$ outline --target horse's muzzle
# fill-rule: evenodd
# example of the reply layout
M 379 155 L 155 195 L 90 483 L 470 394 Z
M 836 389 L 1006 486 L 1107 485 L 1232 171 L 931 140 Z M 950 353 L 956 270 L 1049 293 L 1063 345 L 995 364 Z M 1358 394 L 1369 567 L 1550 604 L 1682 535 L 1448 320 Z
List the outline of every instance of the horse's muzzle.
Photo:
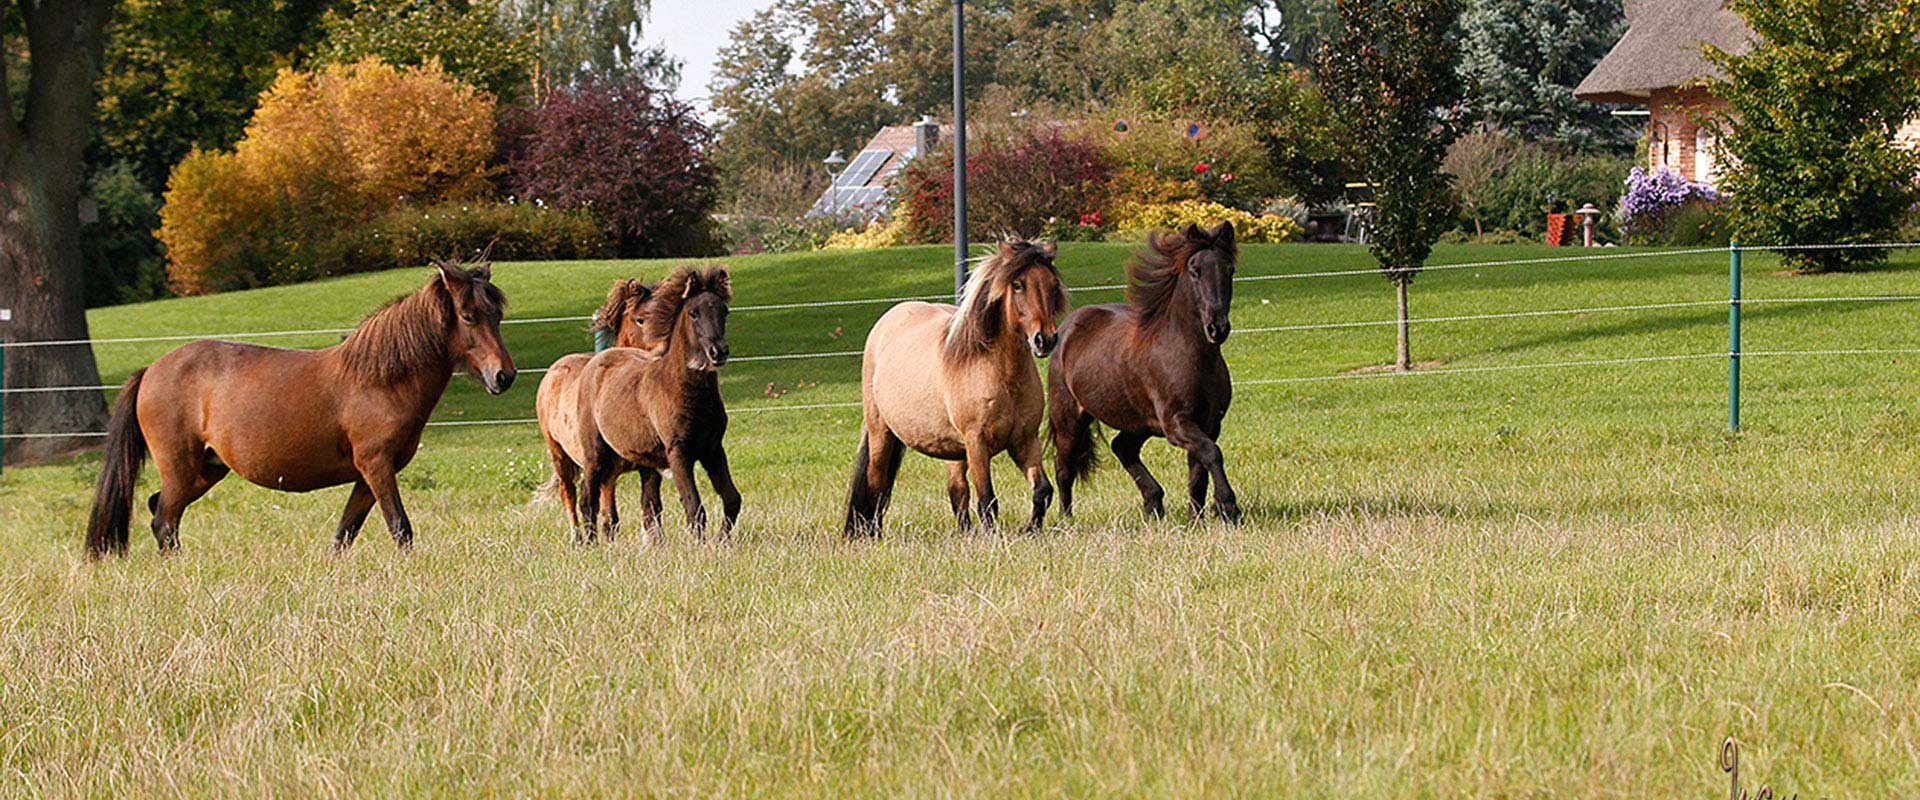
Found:
M 507 391 L 514 382 L 517 372 L 511 369 L 500 369 L 489 373 L 483 381 L 484 388 L 492 395 L 500 395 Z
M 1059 340 L 1058 334 L 1034 333 L 1031 338 L 1029 343 L 1034 356 L 1040 358 L 1048 357 L 1057 345 Z
M 1204 327 L 1204 333 L 1208 342 L 1215 345 L 1225 344 L 1231 333 L 1231 326 L 1229 322 L 1223 320 L 1218 322 L 1209 322 Z
M 707 358 L 712 367 L 716 369 L 724 365 L 730 359 L 730 346 L 723 342 L 713 345 L 709 345 L 706 349 Z

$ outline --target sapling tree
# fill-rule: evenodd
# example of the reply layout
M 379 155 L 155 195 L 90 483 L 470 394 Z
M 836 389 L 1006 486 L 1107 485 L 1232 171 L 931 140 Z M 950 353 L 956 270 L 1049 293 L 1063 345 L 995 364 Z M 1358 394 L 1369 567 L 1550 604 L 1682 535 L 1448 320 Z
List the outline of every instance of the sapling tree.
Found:
M 1432 246 L 1456 221 L 1454 194 L 1443 165 L 1448 149 L 1460 133 L 1460 106 L 1466 89 L 1457 69 L 1460 54 L 1457 24 L 1464 0 L 1338 0 L 1339 27 L 1319 53 L 1319 73 L 1330 110 L 1343 120 L 1345 160 L 1370 186 L 1376 213 L 1370 248 L 1381 270 L 1396 288 L 1398 345 L 1395 367 L 1403 371 L 1411 368 L 1408 287 L 1431 253 Z

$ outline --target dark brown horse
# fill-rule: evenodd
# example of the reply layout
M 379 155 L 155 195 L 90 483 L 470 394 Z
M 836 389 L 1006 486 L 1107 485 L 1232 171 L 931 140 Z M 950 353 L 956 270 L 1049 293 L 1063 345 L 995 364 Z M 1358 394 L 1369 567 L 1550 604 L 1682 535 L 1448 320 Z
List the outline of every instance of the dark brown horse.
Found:
M 578 383 L 594 353 L 572 353 L 555 361 L 541 380 L 536 399 L 536 412 L 554 474 L 542 492 L 550 488 L 564 506 L 574 528 L 580 531 L 577 504 L 578 465 L 586 456 L 567 449 L 583 447 L 579 434 Z M 633 279 L 615 280 L 603 305 L 594 314 L 590 331 L 598 338 L 606 334 L 615 347 L 652 349 L 663 356 L 667 338 L 660 333 L 646 334 L 647 315 L 657 286 Z M 647 506 L 658 510 L 661 473 L 653 469 L 640 469 Z M 617 509 L 609 498 L 608 518 L 617 520 Z
M 576 440 L 563 448 L 584 478 L 576 503 L 580 540 L 615 536 L 618 521 L 613 500 L 617 478 L 626 471 L 671 472 L 693 535 L 704 538 L 707 519 L 692 471 L 695 464 L 703 466 L 724 507 L 719 537 L 728 536 L 738 516 L 742 499 L 732 480 L 723 442 L 728 421 L 716 372 L 730 356 L 725 330 L 731 293 L 727 272 L 722 268 L 681 267 L 661 282 L 645 308 L 645 337 L 664 336 L 664 350 L 619 347 L 603 351 L 589 361 L 577 383 Z M 657 480 L 643 499 L 643 524 L 650 534 L 658 534 L 660 505 Z
M 1140 489 L 1148 516 L 1163 516 L 1163 490 L 1139 458 L 1143 444 L 1152 436 L 1162 436 L 1189 454 L 1188 510 L 1197 519 L 1204 509 L 1209 476 L 1214 481 L 1214 512 L 1234 523 L 1241 515 L 1216 442 L 1231 399 L 1231 378 L 1219 348 L 1231 333 L 1229 314 L 1237 250 L 1231 225 L 1224 223 L 1210 231 L 1192 225 L 1180 232 L 1156 232 L 1128 269 L 1127 303 L 1090 306 L 1075 310 L 1060 327 L 1061 342 L 1049 365 L 1050 432 L 1056 453 L 1055 468 L 1063 514 L 1071 515 L 1073 481 L 1090 473 L 1096 459 L 1093 434 L 1096 421 L 1116 429 L 1111 448 Z
M 402 549 L 411 545 L 412 531 L 395 479 L 415 454 L 422 429 L 456 370 L 473 375 L 493 395 L 506 391 L 515 377 L 515 367 L 498 333 L 506 302 L 484 262 L 469 270 L 447 261 L 423 287 L 374 311 L 339 345 L 310 352 L 204 339 L 180 347 L 131 375 L 115 404 L 85 546 L 92 557 L 125 551 L 135 483 L 144 460 L 151 454 L 160 478 L 160 490 L 148 499 L 154 535 L 161 551 L 176 549 L 181 512 L 233 470 L 256 485 L 300 493 L 348 483 L 354 484 L 336 531 L 336 547 L 349 546 L 376 501 L 396 542 Z

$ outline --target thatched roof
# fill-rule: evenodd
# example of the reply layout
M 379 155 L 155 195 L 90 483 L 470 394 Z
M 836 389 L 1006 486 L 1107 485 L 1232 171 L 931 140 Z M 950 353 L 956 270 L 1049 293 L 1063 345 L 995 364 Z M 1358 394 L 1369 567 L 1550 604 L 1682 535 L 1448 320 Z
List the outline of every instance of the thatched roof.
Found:
M 1578 98 L 1596 102 L 1644 102 L 1651 91 L 1682 86 L 1718 73 L 1703 57 L 1702 44 L 1710 44 L 1736 54 L 1746 53 L 1751 45 L 1752 32 L 1738 14 L 1726 8 L 1723 0 L 1626 0 L 1628 31 L 1574 91 Z

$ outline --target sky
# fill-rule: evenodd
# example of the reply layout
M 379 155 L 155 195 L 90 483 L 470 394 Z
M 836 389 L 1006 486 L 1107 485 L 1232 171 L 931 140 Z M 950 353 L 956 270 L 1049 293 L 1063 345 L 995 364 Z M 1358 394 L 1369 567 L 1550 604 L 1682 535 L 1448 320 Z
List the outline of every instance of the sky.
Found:
M 737 22 L 748 18 L 755 12 L 771 4 L 772 0 L 652 0 L 649 24 L 643 27 L 642 37 L 646 42 L 663 44 L 670 55 L 684 62 L 680 96 L 705 111 L 708 87 L 717 64 L 720 49 L 727 43 L 729 34 Z

